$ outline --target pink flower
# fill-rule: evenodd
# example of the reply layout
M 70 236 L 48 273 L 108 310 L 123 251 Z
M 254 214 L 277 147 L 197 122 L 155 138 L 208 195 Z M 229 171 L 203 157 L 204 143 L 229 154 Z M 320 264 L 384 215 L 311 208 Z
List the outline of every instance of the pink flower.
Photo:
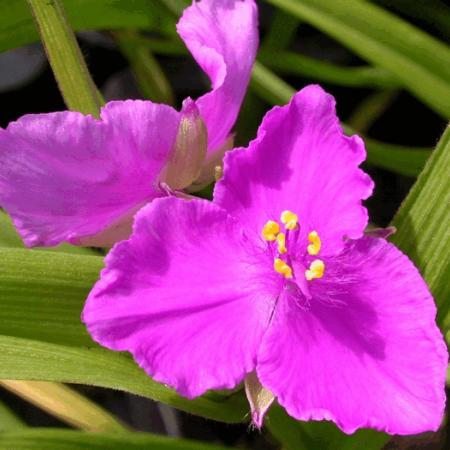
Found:
M 373 182 L 358 166 L 365 158 L 364 144 L 358 136 L 344 137 L 336 116 L 333 98 L 316 85 L 300 91 L 287 106 L 274 108 L 264 118 L 256 139 L 246 148 L 226 153 L 223 178 L 216 186 L 213 202 L 173 198 L 157 199 L 138 213 L 130 239 L 116 245 L 106 259 L 106 267 L 84 306 L 83 319 L 93 339 L 111 350 L 131 352 L 139 365 L 153 378 L 176 389 L 181 394 L 192 399 L 211 389 L 233 388 L 245 379 L 256 379 L 294 417 L 300 420 L 332 420 L 348 434 L 363 426 L 405 435 L 439 428 L 445 404 L 444 386 L 447 364 L 447 349 L 435 322 L 436 309 L 426 284 L 411 261 L 384 238 L 363 236 L 368 218 L 362 201 L 372 194 Z M 264 411 L 254 410 L 253 421 L 261 426 Z
M 180 189 L 194 181 L 203 182 L 215 164 L 220 162 L 225 150 L 230 148 L 230 131 L 234 124 L 247 87 L 258 44 L 257 29 L 257 9 L 253 0 L 202 0 L 187 8 L 177 26 L 178 32 L 197 61 L 211 80 L 212 90 L 195 101 L 186 99 L 181 113 L 168 106 L 145 101 L 117 101 L 108 103 L 102 110 L 100 120 L 74 112 L 28 115 L 9 125 L 6 130 L 0 129 L 0 204 L 11 215 L 18 230 L 27 246 L 53 246 L 65 241 L 85 245 L 109 245 L 129 235 L 134 214 L 152 199 L 166 195 L 160 186 L 166 174 L 170 179 L 172 189 Z M 175 172 L 179 166 L 183 166 L 182 181 Z M 179 155 L 185 155 L 181 162 Z

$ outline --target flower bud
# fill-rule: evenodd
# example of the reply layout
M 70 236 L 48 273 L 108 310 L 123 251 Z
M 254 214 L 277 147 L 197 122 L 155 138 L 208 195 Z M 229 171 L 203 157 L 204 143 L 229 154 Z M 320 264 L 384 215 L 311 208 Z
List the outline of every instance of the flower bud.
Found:
M 196 180 L 200 174 L 207 150 L 207 130 L 195 103 L 192 99 L 189 98 L 184 101 L 181 113 L 182 115 L 179 126 L 176 141 L 170 159 L 164 170 L 161 181 L 167 183 L 171 189 L 176 190 L 182 189 L 188 186 Z
M 261 384 L 255 371 L 248 373 L 244 381 L 245 391 L 251 410 L 252 423 L 258 430 L 262 427 L 265 415 L 275 398 L 273 394 Z

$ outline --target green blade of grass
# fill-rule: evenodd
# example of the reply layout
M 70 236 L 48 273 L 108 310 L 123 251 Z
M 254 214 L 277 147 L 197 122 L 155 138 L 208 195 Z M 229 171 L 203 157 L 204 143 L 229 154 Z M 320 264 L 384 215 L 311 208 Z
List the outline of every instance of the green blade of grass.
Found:
M 376 91 L 362 100 L 352 112 L 351 116 L 348 118 L 347 122 L 350 127 L 361 133 L 366 133 L 383 113 L 393 104 L 400 91 L 393 89 L 388 90 Z
M 367 150 L 367 163 L 404 175 L 411 176 L 415 176 L 419 174 L 431 152 L 429 149 L 416 148 L 384 143 L 368 138 L 364 138 Z M 256 62 L 253 69 L 250 87 L 257 95 L 267 102 L 272 105 L 286 104 L 296 92 L 294 88 L 288 84 L 260 63 Z M 350 127 L 343 125 L 344 129 L 347 134 L 354 134 L 354 132 Z
M 7 406 L 2 402 L 0 402 L 0 435 L 5 432 L 18 430 L 22 430 L 26 428 L 26 424 Z
M 160 4 L 159 0 L 63 0 L 69 22 L 75 31 L 86 30 L 108 30 L 126 28 L 135 28 L 143 30 L 151 30 L 159 32 L 165 35 L 175 35 L 173 16 Z M 38 41 L 39 35 L 33 22 L 32 16 L 25 0 L 0 0 L 0 51 L 8 50 Z
M 262 43 L 262 48 L 279 51 L 285 49 L 290 43 L 295 36 L 295 34 L 299 25 L 299 19 L 280 10 L 277 10 L 274 15 L 271 25 Z
M 402 85 L 431 108 L 444 117 L 450 117 L 450 52 L 450 48 L 441 42 L 391 13 L 366 0 L 303 0 L 265 0 L 268 2 L 311 24 L 349 48 L 363 58 L 375 65 L 383 68 L 395 75 Z
M 226 450 L 227 447 L 185 439 L 179 439 L 139 432 L 126 432 L 118 434 L 108 433 L 87 433 L 78 431 L 46 428 L 35 428 L 16 432 L 12 431 L 0 434 L 0 450 L 106 450 Z
M 126 354 L 101 349 L 92 341 L 80 319 L 83 304 L 103 265 L 102 257 L 61 253 L 39 252 L 22 249 L 0 248 L 0 291 L 2 295 L 2 307 L 0 311 L 0 354 L 0 379 L 66 382 L 99 386 L 122 390 L 158 400 L 192 413 L 228 422 L 240 422 L 247 413 L 246 401 L 239 395 L 201 398 L 191 401 L 181 397 L 171 390 L 155 382 Z
M 258 54 L 258 59 L 265 65 L 278 73 L 285 75 L 298 76 L 311 78 L 319 81 L 331 83 L 338 85 L 356 87 L 397 87 L 401 84 L 396 77 L 384 69 L 377 67 L 364 66 L 362 67 L 345 67 L 334 64 L 289 51 L 275 51 L 262 49 Z
M 66 17 L 61 0 L 44 1 L 40 0 L 27 0 L 33 13 L 46 53 L 64 100 L 69 109 L 98 117 L 100 109 L 104 102 L 91 77 L 73 32 Z
M 84 301 L 96 280 L 103 265 L 102 258 L 95 256 L 86 256 L 62 253 L 40 252 L 22 249 L 0 248 L 0 288 L 2 303 L 0 310 L 0 334 L 4 334 L 75 346 L 95 346 L 80 320 Z
M 21 239 L 13 225 L 11 219 L 4 211 L 0 210 L 0 247 L 23 248 L 25 247 Z M 88 255 L 98 254 L 95 250 L 85 247 L 78 247 L 64 243 L 54 247 L 42 248 L 36 248 L 35 251 L 39 251 L 60 252 L 81 254 Z
M 126 354 L 113 352 L 100 348 L 78 347 L 72 347 L 33 340 L 0 335 L 0 379 L 15 380 L 51 381 L 90 385 L 120 390 L 153 399 L 170 405 L 181 410 L 212 419 L 231 423 L 236 422 L 241 422 L 247 414 L 247 406 L 244 398 L 238 394 L 227 396 L 204 396 L 193 400 L 189 400 L 180 396 L 174 391 L 154 381 Z
M 398 231 L 392 238 L 393 242 L 412 259 L 425 279 L 431 291 L 438 306 L 438 321 L 445 330 L 449 330 L 450 326 L 450 267 L 450 191 L 449 187 L 450 173 L 450 125 L 445 131 L 422 172 L 395 216 L 392 223 Z
M 113 35 L 123 55 L 128 59 L 138 85 L 142 94 L 147 98 L 157 103 L 174 104 L 174 94 L 169 82 L 156 58 L 152 55 L 151 51 L 143 40 L 139 39 L 139 35 L 136 31 L 130 30 L 119 31 L 114 32 Z

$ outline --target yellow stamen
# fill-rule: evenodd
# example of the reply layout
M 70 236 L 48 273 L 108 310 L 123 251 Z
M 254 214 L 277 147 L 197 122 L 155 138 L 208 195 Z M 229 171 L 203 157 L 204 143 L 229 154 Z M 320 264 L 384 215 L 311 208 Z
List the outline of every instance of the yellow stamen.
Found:
M 278 247 L 278 252 L 281 254 L 283 254 L 287 252 L 286 243 L 286 235 L 283 233 L 279 233 L 276 238 L 277 243 Z
M 324 273 L 325 267 L 325 265 L 323 261 L 319 259 L 315 259 L 317 260 L 312 261 L 308 270 L 305 271 L 305 278 L 309 281 L 313 280 L 314 279 L 322 278 Z
M 288 210 L 286 210 L 281 213 L 281 217 L 280 219 L 283 224 L 284 224 L 286 229 L 289 230 L 294 230 L 297 228 L 298 222 L 298 216 L 294 213 Z
M 278 273 L 282 274 L 286 278 L 292 278 L 292 270 L 291 268 L 286 262 L 279 258 L 275 258 L 274 263 L 274 270 Z
M 222 178 L 223 174 L 223 166 L 219 165 L 218 165 L 214 167 L 214 177 L 216 182 L 220 180 Z
M 321 240 L 317 232 L 313 231 L 308 234 L 308 239 L 311 244 L 307 245 L 307 250 L 310 255 L 317 255 L 319 252 L 321 248 Z
M 262 230 L 262 237 L 267 241 L 273 241 L 277 238 L 276 237 L 280 230 L 280 226 L 277 222 L 270 220 L 268 221 L 267 221 Z

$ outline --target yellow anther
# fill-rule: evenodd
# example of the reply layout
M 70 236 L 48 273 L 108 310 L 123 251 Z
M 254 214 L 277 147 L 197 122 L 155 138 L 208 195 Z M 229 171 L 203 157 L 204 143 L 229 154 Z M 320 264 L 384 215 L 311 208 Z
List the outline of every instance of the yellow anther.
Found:
M 286 262 L 279 258 L 275 258 L 274 263 L 274 270 L 278 273 L 282 274 L 286 278 L 292 278 L 292 270 L 291 268 Z
M 281 254 L 283 254 L 287 252 L 286 243 L 286 237 L 285 233 L 279 233 L 276 238 L 278 248 L 278 252 Z
M 262 237 L 267 241 L 273 241 L 277 238 L 276 237 L 280 230 L 280 226 L 277 222 L 270 220 L 268 221 L 267 221 L 262 230 Z
M 288 210 L 286 210 L 281 213 L 281 217 L 280 219 L 283 224 L 284 224 L 286 229 L 289 230 L 294 230 L 297 228 L 298 222 L 298 216 L 294 213 Z
M 319 252 L 321 248 L 321 240 L 317 232 L 313 231 L 308 234 L 308 239 L 310 243 L 307 247 L 307 250 L 310 255 L 317 255 Z
M 308 270 L 305 271 L 305 277 L 309 282 L 313 279 L 322 278 L 324 273 L 325 267 L 325 265 L 323 261 L 319 259 L 315 259 L 317 260 L 312 261 Z

